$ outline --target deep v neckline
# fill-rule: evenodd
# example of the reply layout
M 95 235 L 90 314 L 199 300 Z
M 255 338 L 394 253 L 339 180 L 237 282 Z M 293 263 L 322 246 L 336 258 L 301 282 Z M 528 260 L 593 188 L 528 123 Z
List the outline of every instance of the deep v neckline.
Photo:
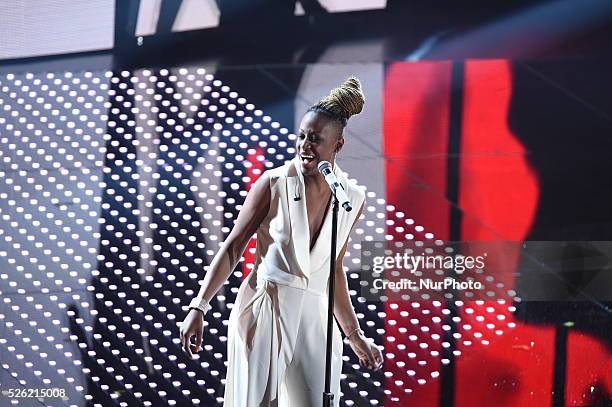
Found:
M 308 228 L 308 234 L 309 254 L 311 254 L 313 250 L 317 245 L 326 224 L 329 216 L 329 212 L 332 206 L 331 203 L 333 196 L 331 193 L 328 199 L 325 210 L 324 215 L 320 224 L 318 230 L 315 234 L 315 238 L 314 242 L 311 242 L 312 237 L 310 232 L 310 228 L 308 218 L 308 201 L 306 197 L 306 206 L 305 204 L 306 212 L 306 216 Z

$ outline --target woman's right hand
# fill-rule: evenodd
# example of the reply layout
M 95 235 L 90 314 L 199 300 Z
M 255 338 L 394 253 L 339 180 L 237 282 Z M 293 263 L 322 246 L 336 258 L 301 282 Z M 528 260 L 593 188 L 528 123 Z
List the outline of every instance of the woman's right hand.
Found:
M 350 346 L 358 358 L 360 365 L 368 368 L 377 371 L 383 366 L 383 357 L 379 348 L 374 344 L 373 340 L 365 337 L 361 331 L 357 334 L 353 334 L 349 339 Z
M 201 346 L 202 342 L 204 321 L 204 316 L 201 311 L 191 308 L 181 325 L 180 332 L 180 338 L 183 349 L 186 352 L 190 359 L 193 359 L 193 353 L 197 353 L 202 350 Z M 191 337 L 195 334 L 195 344 L 191 342 Z

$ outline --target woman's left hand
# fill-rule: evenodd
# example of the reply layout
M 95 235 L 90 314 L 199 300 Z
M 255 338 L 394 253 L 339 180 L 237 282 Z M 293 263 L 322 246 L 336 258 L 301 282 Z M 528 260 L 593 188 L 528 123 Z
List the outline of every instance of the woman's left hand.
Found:
M 354 334 L 349 337 L 350 345 L 352 349 L 359 359 L 360 365 L 376 371 L 382 367 L 383 361 L 383 357 L 381 352 L 375 344 L 372 339 L 366 338 L 360 331 Z

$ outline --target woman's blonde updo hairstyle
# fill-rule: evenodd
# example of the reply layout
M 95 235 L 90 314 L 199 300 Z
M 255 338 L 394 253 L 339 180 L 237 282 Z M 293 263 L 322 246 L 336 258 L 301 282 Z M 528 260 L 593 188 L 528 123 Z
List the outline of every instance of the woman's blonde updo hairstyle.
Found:
M 351 116 L 361 112 L 365 101 L 365 97 L 362 90 L 360 81 L 355 77 L 349 77 L 342 85 L 331 90 L 330 94 L 309 108 L 307 112 L 316 112 L 324 114 L 340 122 L 344 127 Z

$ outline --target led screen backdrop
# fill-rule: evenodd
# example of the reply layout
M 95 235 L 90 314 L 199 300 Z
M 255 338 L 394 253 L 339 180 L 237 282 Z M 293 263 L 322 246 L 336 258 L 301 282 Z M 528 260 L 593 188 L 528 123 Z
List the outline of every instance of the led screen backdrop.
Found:
M 0 3 L 0 59 L 10 59 L 54 55 L 77 52 L 93 51 L 111 49 L 113 45 L 115 14 L 115 0 L 95 0 L 84 2 L 75 2 L 63 0 L 29 1 L 8 0 Z
M 90 400 L 106 405 L 114 400 L 137 404 L 201 402 L 204 406 L 222 403 L 227 318 L 241 278 L 252 265 L 245 260 L 215 300 L 216 306 L 206 330 L 208 356 L 193 363 L 183 354 L 178 341 L 177 324 L 183 317 L 186 303 L 224 236 L 228 233 L 245 194 L 244 188 L 264 170 L 292 158 L 295 135 L 203 68 L 127 72 L 91 72 L 8 75 L 2 79 L 2 125 L 11 136 L 2 138 L 3 243 L 2 262 L 3 327 L 8 331 L 2 338 L 3 356 L 2 384 L 31 376 L 39 384 L 71 388 L 70 400 Z M 361 371 L 356 361 L 346 358 L 352 372 L 344 387 L 358 399 L 382 399 L 382 379 Z M 360 316 L 371 323 L 370 330 L 382 329 L 381 318 L 372 312 L 377 306 L 362 304 Z M 368 218 L 385 211 L 384 202 L 372 196 Z M 366 225 L 356 232 L 373 238 L 374 230 Z M 358 253 L 352 248 L 346 263 L 354 266 Z M 24 355 L 22 345 L 31 349 Z
M 148 36 L 158 34 L 160 25 L 171 32 L 177 32 L 218 27 L 222 21 L 232 20 L 233 16 L 242 15 L 247 16 L 249 24 L 258 25 L 257 18 L 252 18 L 253 14 L 272 12 L 285 9 L 285 19 L 293 15 L 302 16 L 309 12 L 327 12 L 332 13 L 382 9 L 386 7 L 386 0 L 308 0 L 304 2 L 296 1 L 285 1 L 272 3 L 258 0 L 245 1 L 225 0 L 221 2 L 214 0 L 185 0 L 168 2 L 165 6 L 161 0 L 143 0 L 139 3 L 135 34 L 135 36 Z
M 278 166 L 295 155 L 293 127 L 305 108 L 352 73 L 361 78 L 367 98 L 365 111 L 350 121 L 339 165 L 367 191 L 367 207 L 351 238 L 344 263 L 356 311 L 365 332 L 384 348 L 385 362 L 382 372 L 364 371 L 345 344 L 341 405 L 438 405 L 451 383 L 453 401 L 459 406 L 481 405 L 494 398 L 503 406 L 552 404 L 551 389 L 562 386 L 568 405 L 588 404 L 606 398 L 611 392 L 610 315 L 604 304 L 586 303 L 579 309 L 552 312 L 546 305 L 491 301 L 368 301 L 361 295 L 360 254 L 362 241 L 419 241 L 552 239 L 563 231 L 565 238 L 606 240 L 608 190 L 602 187 L 608 164 L 573 167 L 573 200 L 560 200 L 568 191 L 559 187 L 557 175 L 569 158 L 583 159 L 574 153 L 580 140 L 574 131 L 587 129 L 592 136 L 584 154 L 597 159 L 608 146 L 605 97 L 606 65 L 577 65 L 600 81 L 592 88 L 567 71 L 545 64 L 527 64 L 500 60 L 488 61 L 315 65 L 288 68 L 232 69 L 185 67 L 115 71 L 86 71 L 7 74 L 0 77 L 0 378 L 1 386 L 56 387 L 69 389 L 64 405 L 222 405 L 226 358 L 227 320 L 241 279 L 252 269 L 253 244 L 214 301 L 205 326 L 205 353 L 190 361 L 179 346 L 178 325 L 213 255 L 231 228 L 248 188 L 265 169 Z M 557 328 L 570 321 L 574 328 L 566 332 L 567 380 L 556 384 Z M 490 283 L 507 289 L 524 283 L 524 276 Z M 569 89 L 591 102 L 586 108 L 567 95 Z M 602 202 L 586 199 L 597 190 Z M 543 74 L 558 86 L 542 81 Z

